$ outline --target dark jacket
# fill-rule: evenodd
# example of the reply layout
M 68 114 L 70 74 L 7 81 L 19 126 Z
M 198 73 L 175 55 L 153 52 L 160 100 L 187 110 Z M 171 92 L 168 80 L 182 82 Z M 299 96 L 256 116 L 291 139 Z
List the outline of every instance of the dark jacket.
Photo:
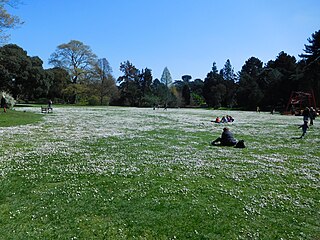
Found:
M 224 130 L 221 136 L 221 145 L 231 146 L 236 144 L 237 140 L 236 142 L 236 139 L 234 139 L 233 135 L 229 130 L 225 130 L 225 132 Z
M 1 108 L 7 107 L 6 106 L 6 100 L 3 96 L 1 99 Z

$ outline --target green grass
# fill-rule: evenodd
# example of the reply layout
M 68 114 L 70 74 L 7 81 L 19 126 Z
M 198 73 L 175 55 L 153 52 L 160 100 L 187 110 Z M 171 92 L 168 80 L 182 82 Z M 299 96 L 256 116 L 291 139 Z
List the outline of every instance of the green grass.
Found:
M 40 114 L 37 114 L 29 112 L 24 112 L 7 109 L 7 112 L 5 113 L 4 114 L 3 109 L 1 109 L 0 116 L 0 127 L 8 127 L 13 126 L 24 125 L 34 123 L 40 121 L 42 117 Z
M 146 109 L 112 108 L 62 108 L 44 116 L 44 121 L 20 127 L 15 131 L 3 129 L 4 142 L 0 151 L 0 239 L 269 239 L 320 239 L 320 193 L 320 158 L 318 148 L 320 134 L 318 121 L 310 130 L 305 139 L 293 140 L 289 137 L 301 134 L 296 125 L 301 120 L 284 116 L 258 115 L 248 112 L 234 113 L 237 122 L 229 126 L 237 138 L 246 140 L 247 149 L 209 146 L 210 141 L 220 134 L 224 125 L 215 125 L 210 122 L 211 115 L 225 113 L 220 111 L 211 112 L 200 110 L 173 110 L 153 112 Z M 242 119 L 255 119 L 250 123 Z

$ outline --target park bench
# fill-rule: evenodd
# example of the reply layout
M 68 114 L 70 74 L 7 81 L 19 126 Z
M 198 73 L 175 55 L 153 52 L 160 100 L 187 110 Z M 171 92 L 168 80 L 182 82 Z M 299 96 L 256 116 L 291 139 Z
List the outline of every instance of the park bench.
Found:
M 50 107 L 42 107 L 41 105 L 41 113 L 52 113 L 53 111 L 54 110 Z

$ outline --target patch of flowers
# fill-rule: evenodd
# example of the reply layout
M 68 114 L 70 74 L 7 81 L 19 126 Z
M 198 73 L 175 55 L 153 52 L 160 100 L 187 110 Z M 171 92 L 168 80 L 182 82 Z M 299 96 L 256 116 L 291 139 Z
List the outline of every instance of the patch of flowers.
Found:
M 135 187 L 124 188 L 120 196 L 130 202 L 135 196 L 146 197 L 154 186 L 156 194 L 153 198 L 154 204 L 159 205 L 166 199 L 177 201 L 181 198 L 192 198 L 192 204 L 198 206 L 203 201 L 201 193 L 211 191 L 216 195 L 232 199 L 240 204 L 243 220 L 250 221 L 248 216 L 255 217 L 262 215 L 267 208 L 291 212 L 319 207 L 317 196 L 307 193 L 305 189 L 320 190 L 320 158 L 318 150 L 320 124 L 316 118 L 315 125 L 311 127 L 305 139 L 291 139 L 302 134 L 297 127 L 302 121 L 299 117 L 275 115 L 264 113 L 233 111 L 212 111 L 201 109 L 171 109 L 167 111 L 142 108 L 94 107 L 56 107 L 53 114 L 46 114 L 43 121 L 34 125 L 20 126 L 0 129 L 4 146 L 0 151 L 0 177 L 4 178 L 12 172 L 22 172 L 27 179 L 34 181 L 45 178 L 57 183 L 67 177 L 73 181 L 47 189 L 35 189 L 33 193 L 43 197 L 60 195 L 66 201 L 75 201 L 88 196 L 108 202 L 114 201 L 115 196 L 105 196 L 90 182 L 80 185 L 76 184 L 79 175 L 107 176 L 125 185 L 132 179 L 140 179 Z M 224 126 L 229 127 L 237 139 L 244 139 L 247 147 L 243 150 L 227 147 L 212 147 L 209 142 L 220 135 Z M 209 204 L 206 211 L 216 217 L 223 213 L 223 204 L 214 197 L 206 199 Z M 232 115 L 235 120 L 233 123 L 217 124 L 211 122 L 215 116 Z M 18 108 L 17 110 L 39 112 L 38 108 Z M 10 218 L 16 217 L 23 209 L 10 212 Z M 35 220 L 45 215 L 35 212 L 31 219 Z M 253 238 L 258 238 L 260 233 L 251 233 Z M 244 232 L 238 239 L 244 239 Z M 162 178 L 168 182 L 161 183 Z

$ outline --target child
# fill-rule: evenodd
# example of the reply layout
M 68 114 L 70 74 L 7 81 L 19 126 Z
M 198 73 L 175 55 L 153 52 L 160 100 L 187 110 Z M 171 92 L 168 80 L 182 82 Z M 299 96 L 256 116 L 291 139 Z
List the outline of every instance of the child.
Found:
M 302 128 L 302 132 L 303 132 L 301 136 L 300 137 L 300 138 L 304 137 L 306 133 L 308 128 L 309 128 L 308 123 L 308 121 L 304 121 L 304 123 L 297 128 Z

